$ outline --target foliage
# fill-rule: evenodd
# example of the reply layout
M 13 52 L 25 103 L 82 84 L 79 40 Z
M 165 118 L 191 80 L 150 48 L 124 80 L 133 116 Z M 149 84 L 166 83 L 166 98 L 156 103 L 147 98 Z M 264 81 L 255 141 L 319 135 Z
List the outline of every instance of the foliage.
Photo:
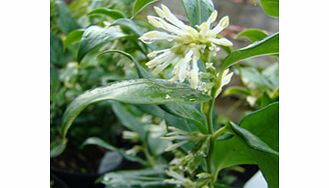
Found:
M 229 17 L 222 18 L 218 24 L 211 24 L 216 21 L 217 13 L 211 0 L 181 0 L 189 25 L 182 22 L 165 6 L 154 8 L 159 17 L 148 16 L 149 25 L 145 21 L 145 14 L 150 4 L 157 4 L 157 0 L 137 0 L 111 1 L 77 0 L 68 5 L 63 1 L 51 0 L 51 53 L 50 60 L 51 82 L 51 157 L 57 157 L 65 151 L 68 142 L 77 141 L 85 147 L 100 147 L 118 154 L 126 160 L 139 165 L 135 168 L 110 172 L 102 176 L 98 181 L 110 187 L 230 187 L 230 182 L 226 182 L 221 175 L 238 165 L 249 164 L 257 165 L 262 172 L 270 188 L 278 188 L 278 162 L 279 158 L 278 131 L 279 88 L 278 81 L 279 32 L 272 34 L 256 28 L 246 29 L 235 36 L 235 42 L 246 38 L 249 44 L 241 48 L 231 47 L 232 42 L 217 33 L 228 27 Z M 234 122 L 228 117 L 224 117 L 216 111 L 215 104 L 216 99 L 222 100 L 231 97 L 235 97 L 250 109 L 238 124 Z M 260 0 L 260 5 L 268 15 L 278 17 L 278 1 Z M 129 148 L 122 146 L 108 135 L 115 134 L 107 126 L 114 127 L 120 132 L 119 137 L 129 143 Z M 225 87 L 231 80 L 233 71 L 242 84 Z M 264 60 L 258 57 L 265 57 L 271 60 L 270 64 L 254 62 Z M 111 119 L 102 118 L 99 114 L 102 110 L 106 117 L 115 117 Z M 91 134 L 90 127 L 98 127 L 96 133 Z M 223 49 L 226 53 L 218 55 L 218 49 Z M 82 128 L 82 124 L 87 124 L 88 128 Z

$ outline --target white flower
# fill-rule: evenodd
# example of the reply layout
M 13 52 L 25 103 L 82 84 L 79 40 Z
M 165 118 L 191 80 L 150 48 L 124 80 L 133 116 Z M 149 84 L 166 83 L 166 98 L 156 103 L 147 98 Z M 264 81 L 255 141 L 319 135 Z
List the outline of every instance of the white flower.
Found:
M 204 85 L 200 80 L 200 73 L 198 65 L 198 61 L 203 53 L 207 49 L 215 53 L 219 50 L 219 45 L 226 46 L 231 46 L 232 44 L 229 40 L 217 37 L 218 33 L 227 27 L 229 23 L 229 19 L 227 16 L 223 17 L 215 27 L 211 29 L 211 24 L 217 19 L 217 11 L 214 11 L 210 16 L 207 21 L 196 27 L 197 29 L 190 26 L 186 25 L 175 16 L 165 5 L 161 5 L 161 8 L 157 7 L 154 7 L 155 11 L 159 17 L 152 16 L 148 16 L 148 22 L 156 28 L 162 29 L 162 31 L 149 31 L 139 38 L 145 43 L 151 43 L 155 41 L 167 40 L 174 44 L 171 48 L 152 52 L 147 56 L 153 59 L 145 64 L 149 67 L 147 68 L 153 69 L 154 74 L 158 74 L 168 67 L 171 63 L 174 67 L 172 73 L 173 75 L 171 79 L 173 81 L 183 82 L 188 79 L 192 88 L 203 90 L 202 85 Z
M 215 97 L 216 96 L 218 96 L 221 92 L 223 87 L 229 83 L 230 82 L 233 75 L 233 72 L 230 72 L 229 74 L 229 69 L 227 69 L 223 72 L 221 80 L 221 86 L 217 89 Z

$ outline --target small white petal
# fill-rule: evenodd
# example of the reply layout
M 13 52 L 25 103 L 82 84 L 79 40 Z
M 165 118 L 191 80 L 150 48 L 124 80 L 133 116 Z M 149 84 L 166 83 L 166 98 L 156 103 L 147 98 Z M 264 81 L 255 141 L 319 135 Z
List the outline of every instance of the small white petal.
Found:
M 138 39 L 142 40 L 145 43 L 151 43 L 158 40 L 164 40 L 171 41 L 176 38 L 176 36 L 168 34 L 168 33 L 156 31 L 149 31 L 151 32 L 143 33 L 145 34 Z
M 171 62 L 172 64 L 172 62 L 168 60 L 169 61 L 166 61 L 159 65 L 153 70 L 153 74 L 158 74 L 163 71 L 166 67 L 168 67 Z
M 164 18 L 171 23 L 176 26 L 182 29 L 184 29 L 189 27 L 191 27 L 186 25 L 176 17 L 169 9 L 169 8 L 162 4 L 161 6 L 164 14 Z
M 198 88 L 199 84 L 199 69 L 197 63 L 197 59 L 195 58 L 193 58 L 192 63 L 192 69 L 190 75 L 190 82 L 191 88 L 196 89 Z
M 193 54 L 193 52 L 191 49 L 185 56 L 184 58 L 179 61 L 175 67 L 176 69 L 176 73 L 178 76 L 178 78 L 180 82 L 184 82 L 184 81 L 188 74 L 189 66 L 189 62 L 190 62 L 192 58 L 191 58 Z
M 150 24 L 154 24 L 158 26 L 157 27 L 161 28 L 167 31 L 172 33 L 173 34 L 180 35 L 184 35 L 187 33 L 183 31 L 179 28 L 167 22 L 161 18 L 153 16 L 148 16 L 150 22 L 150 19 L 152 23 Z
M 155 18 L 157 17 L 151 16 L 147 16 L 148 22 L 153 26 L 157 28 L 163 28 L 164 27 L 162 23 Z
M 207 21 L 208 25 L 210 25 L 216 20 L 217 16 L 217 12 L 215 9 L 210 16 Z
M 169 51 L 167 52 L 166 52 L 160 55 L 148 62 L 146 64 L 148 67 L 149 68 L 151 69 L 163 63 L 164 62 L 171 61 L 175 58 L 175 54 L 174 54 Z
M 225 38 L 215 39 L 217 38 L 213 38 L 211 39 L 210 40 L 210 41 L 218 45 L 227 46 L 231 46 L 234 44 L 232 42 Z
M 156 13 L 162 18 L 166 18 L 164 17 L 166 16 L 163 10 L 158 7 L 155 6 L 154 8 Z
M 221 88 L 226 85 L 230 82 L 233 75 L 233 72 L 230 73 L 226 75 L 223 75 L 221 86 Z
M 200 27 L 200 33 L 202 37 L 206 37 L 207 33 L 208 35 L 209 29 L 209 24 L 208 24 L 205 22 L 201 24 Z
M 226 16 L 222 18 L 216 26 L 216 27 L 211 30 L 211 33 L 214 35 L 218 34 L 220 32 L 224 29 L 229 25 L 229 18 L 230 17 Z
M 214 96 L 218 96 L 221 92 L 223 87 L 229 83 L 230 82 L 233 75 L 233 72 L 232 72 L 228 74 L 229 70 L 230 69 L 226 69 L 226 71 L 225 69 L 222 76 L 221 85 L 216 92 L 216 95 Z
M 149 58 L 153 58 L 160 54 L 165 53 L 163 52 L 167 52 L 171 49 L 163 49 L 165 50 L 161 50 L 153 51 L 147 55 Z

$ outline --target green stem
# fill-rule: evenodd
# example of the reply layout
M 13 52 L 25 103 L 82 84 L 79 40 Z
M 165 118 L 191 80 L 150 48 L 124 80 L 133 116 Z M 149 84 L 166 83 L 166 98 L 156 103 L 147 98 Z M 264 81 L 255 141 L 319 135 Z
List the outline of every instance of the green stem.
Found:
M 144 153 L 148 162 L 151 167 L 154 167 L 155 165 L 155 161 L 153 157 L 150 153 L 148 148 L 146 144 L 144 142 L 143 146 L 144 150 Z
M 224 127 L 222 127 L 215 132 L 212 136 L 212 139 L 215 140 L 220 136 L 224 134 L 226 131 L 227 133 L 227 129 L 225 125 Z
M 207 118 L 208 132 L 212 135 L 214 131 L 213 126 L 213 110 L 215 102 L 215 98 L 213 98 L 208 104 L 208 108 L 206 114 Z M 207 165 L 207 169 L 209 174 L 212 174 L 213 170 L 212 165 L 213 167 L 212 160 L 212 156 L 214 148 L 214 140 L 215 139 L 211 138 L 209 146 L 209 151 L 206 159 Z M 210 184 L 210 188 L 211 188 L 215 185 L 212 184 L 215 182 L 211 182 Z
M 209 102 L 205 111 L 205 113 L 207 117 L 208 132 L 212 135 L 209 146 L 209 151 L 206 159 L 207 165 L 207 169 L 209 174 L 212 174 L 213 177 L 211 182 L 210 183 L 210 188 L 213 188 L 215 183 L 217 179 L 218 173 L 219 171 L 213 169 L 212 157 L 214 149 L 215 143 L 216 138 L 225 132 L 225 127 L 222 128 L 218 130 L 214 133 L 213 122 L 213 113 L 212 113 L 214 108 L 215 102 L 217 96 L 217 92 L 218 88 L 220 88 L 222 80 L 221 80 L 223 72 L 221 70 L 217 76 L 216 83 L 214 88 L 211 92 L 212 100 Z

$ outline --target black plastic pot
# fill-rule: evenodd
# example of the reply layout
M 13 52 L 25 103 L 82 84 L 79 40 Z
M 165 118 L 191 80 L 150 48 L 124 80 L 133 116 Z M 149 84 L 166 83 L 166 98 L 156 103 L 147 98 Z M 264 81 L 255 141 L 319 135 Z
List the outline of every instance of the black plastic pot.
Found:
M 51 188 L 69 188 L 64 181 L 59 178 L 55 175 L 51 173 L 50 177 L 51 176 L 52 185 Z
M 57 168 L 51 165 L 51 174 L 52 174 L 59 179 L 60 179 L 68 185 L 68 188 L 102 188 L 105 186 L 101 184 L 100 183 L 96 184 L 96 180 L 101 176 L 108 172 L 112 171 L 117 168 L 119 167 L 122 162 L 122 157 L 118 154 L 114 152 L 106 152 L 103 157 L 100 164 L 99 164 L 97 173 L 90 173 L 74 172 Z M 62 187 L 65 188 L 67 187 Z
M 102 175 L 100 174 L 88 174 L 69 172 L 58 169 L 51 168 L 51 174 L 54 174 L 56 178 L 57 177 L 68 185 L 66 187 L 64 186 L 61 188 L 100 188 L 105 187 L 101 184 L 95 184 L 96 179 Z

